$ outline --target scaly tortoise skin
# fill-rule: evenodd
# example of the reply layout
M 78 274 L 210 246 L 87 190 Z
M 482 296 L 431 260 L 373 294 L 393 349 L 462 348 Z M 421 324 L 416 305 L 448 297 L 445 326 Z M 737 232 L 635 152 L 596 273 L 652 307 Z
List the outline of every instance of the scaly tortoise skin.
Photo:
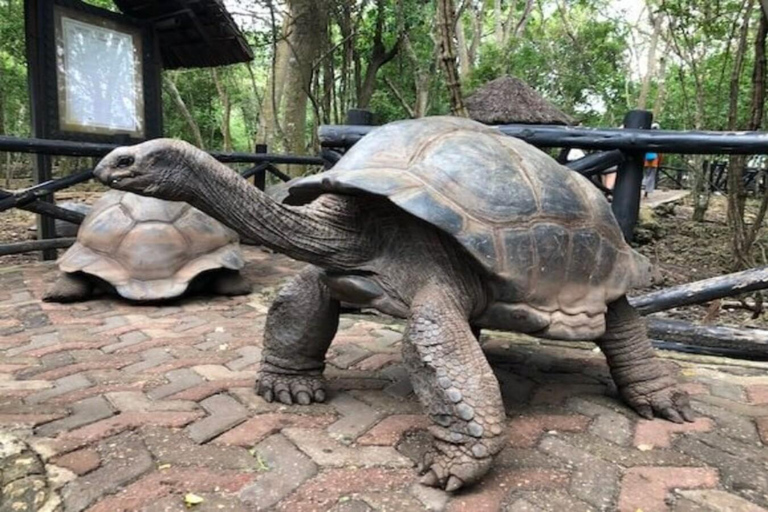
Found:
M 220 275 L 213 274 L 206 284 L 209 290 L 225 294 L 247 293 L 249 288 L 237 272 L 245 266 L 235 232 L 186 203 L 166 201 L 125 192 L 110 190 L 95 203 L 77 232 L 77 242 L 61 256 L 57 263 L 63 275 L 45 297 L 52 301 L 68 301 L 86 299 L 92 288 L 87 285 L 94 282 L 86 276 L 93 276 L 109 284 L 123 298 L 138 301 L 166 300 L 180 296 L 186 291 L 195 278 L 206 272 L 225 269 Z
M 558 339 L 593 339 L 603 351 L 622 398 L 644 418 L 658 416 L 677 422 L 693 420 L 687 396 L 655 356 L 642 321 L 624 297 L 628 287 L 649 281 L 650 265 L 624 242 L 607 200 L 584 179 L 561 166 L 544 153 L 493 128 L 460 118 L 439 117 L 397 122 L 375 129 L 356 144 L 331 170 L 293 182 L 283 203 L 256 190 L 238 175 L 203 152 L 181 141 L 158 140 L 112 151 L 94 171 L 98 179 L 112 187 L 165 199 L 187 201 L 256 242 L 311 264 L 281 290 L 268 312 L 257 391 L 265 400 L 306 405 L 327 399 L 323 375 L 326 353 L 336 333 L 342 304 L 373 308 L 406 320 L 401 352 L 415 392 L 433 423 L 434 447 L 423 457 L 423 483 L 452 491 L 478 481 L 490 469 L 494 456 L 506 446 L 506 415 L 498 383 L 476 337 L 483 326 Z

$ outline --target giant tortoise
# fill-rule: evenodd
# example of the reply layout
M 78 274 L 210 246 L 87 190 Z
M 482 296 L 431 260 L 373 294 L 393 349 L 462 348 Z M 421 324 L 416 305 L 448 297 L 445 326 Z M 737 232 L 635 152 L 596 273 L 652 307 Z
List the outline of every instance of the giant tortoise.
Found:
M 416 393 L 433 422 L 434 445 L 421 466 L 423 483 L 452 491 L 480 479 L 506 442 L 506 418 L 499 386 L 474 333 L 481 328 L 499 329 L 564 340 L 595 340 L 604 353 L 623 399 L 643 417 L 659 416 L 678 423 L 694 418 L 686 394 L 655 357 L 643 323 L 624 295 L 631 286 L 649 282 L 650 264 L 626 244 L 608 202 L 586 179 L 560 165 L 543 152 L 492 127 L 461 118 L 437 117 L 396 122 L 375 129 L 359 141 L 332 169 L 294 183 L 284 205 L 271 199 L 207 154 L 181 141 L 157 140 L 115 150 L 103 159 L 94 172 L 101 181 L 115 188 L 166 199 L 187 201 L 244 235 L 291 257 L 312 263 L 281 291 L 269 311 L 265 331 L 263 357 L 257 390 L 267 401 L 306 404 L 327 398 L 322 375 L 326 352 L 337 330 L 340 302 L 369 307 L 407 320 L 401 351 Z
M 67 302 L 87 299 L 96 291 L 114 291 L 124 298 L 137 301 L 153 301 L 171 299 L 180 296 L 191 286 L 194 290 L 226 295 L 249 294 L 250 286 L 239 273 L 244 264 L 236 233 L 186 203 L 167 201 L 114 190 L 110 190 L 95 203 L 77 233 L 77 241 L 57 260 L 61 274 L 43 298 L 48 301 Z

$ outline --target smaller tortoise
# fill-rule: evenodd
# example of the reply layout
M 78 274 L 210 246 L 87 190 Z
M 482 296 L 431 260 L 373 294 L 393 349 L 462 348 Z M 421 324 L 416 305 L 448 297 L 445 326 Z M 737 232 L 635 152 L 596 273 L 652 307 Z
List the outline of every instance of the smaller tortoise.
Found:
M 69 302 L 89 299 L 99 289 L 116 293 L 127 299 L 139 301 L 167 300 L 180 296 L 189 289 L 225 295 L 240 295 L 249 293 L 251 288 L 238 271 L 244 266 L 237 234 L 217 221 L 185 203 L 167 201 L 111 190 L 97 201 L 79 229 L 76 243 L 61 256 L 57 263 L 62 273 L 43 299 L 47 301 Z

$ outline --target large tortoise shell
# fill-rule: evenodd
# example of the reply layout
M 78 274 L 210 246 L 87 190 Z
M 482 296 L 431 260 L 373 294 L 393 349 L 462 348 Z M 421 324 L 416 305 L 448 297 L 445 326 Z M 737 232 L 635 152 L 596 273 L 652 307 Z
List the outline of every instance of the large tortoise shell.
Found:
M 367 193 L 386 197 L 395 205 L 451 235 L 499 282 L 497 301 L 533 303 L 544 310 L 594 314 L 604 311 L 607 303 L 623 295 L 635 279 L 648 269 L 637 269 L 642 262 L 626 243 L 606 199 L 588 180 L 559 164 L 545 153 L 518 139 L 503 135 L 499 130 L 473 121 L 452 117 L 432 117 L 424 119 L 395 122 L 375 129 L 356 143 L 332 170 L 300 180 L 291 187 L 292 201 L 307 201 L 324 192 L 351 194 Z
M 241 269 L 244 263 L 239 247 L 237 234 L 217 221 L 185 203 L 166 201 L 111 189 L 97 201 L 79 229 L 76 243 L 57 261 L 61 271 L 69 273 L 82 272 L 96 276 L 113 285 L 121 296 L 136 300 L 152 300 L 172 298 L 183 293 L 191 280 L 202 272 L 218 268 Z

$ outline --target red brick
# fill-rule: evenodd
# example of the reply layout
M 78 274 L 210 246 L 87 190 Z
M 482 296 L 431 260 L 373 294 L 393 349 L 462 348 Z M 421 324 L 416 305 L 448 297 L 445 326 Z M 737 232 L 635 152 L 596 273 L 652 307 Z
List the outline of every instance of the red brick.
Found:
M 357 440 L 357 444 L 364 445 L 371 445 L 392 446 L 399 442 L 405 432 L 411 430 L 424 429 L 428 428 L 431 424 L 430 420 L 423 414 L 417 415 L 393 415 L 386 418 L 377 424 L 372 428 L 363 436 Z
M 354 367 L 364 371 L 371 371 L 378 370 L 392 363 L 399 362 L 401 358 L 400 354 L 377 353 L 356 364 Z
M 130 429 L 134 429 L 146 425 L 170 427 L 183 427 L 202 416 L 203 412 L 127 412 L 108 418 L 60 435 L 56 441 L 57 451 L 64 452 L 73 450 Z
M 414 474 L 413 470 L 393 470 L 381 468 L 360 468 L 351 470 L 343 469 L 335 469 L 326 471 L 302 485 L 299 489 L 287 498 L 279 503 L 276 509 L 280 511 L 293 512 L 319 512 L 328 510 L 337 503 L 340 497 L 354 493 L 384 492 L 401 490 L 405 493 L 405 488 L 413 483 Z
M 130 384 L 107 384 L 94 386 L 70 392 L 59 396 L 52 399 L 46 402 L 53 404 L 68 404 L 82 400 L 90 397 L 103 395 L 110 392 L 129 391 L 139 391 L 143 390 L 145 382 L 137 382 Z
M 459 496 L 454 497 L 448 504 L 447 512 L 495 512 L 502 509 L 503 502 L 511 492 L 522 490 L 562 488 L 568 485 L 568 474 L 560 471 L 534 469 L 518 470 L 503 468 L 494 468 L 482 481 Z
M 166 347 L 179 345 L 186 346 L 190 346 L 201 341 L 196 337 L 180 337 L 178 338 L 164 338 L 152 339 L 120 349 L 115 353 L 124 354 L 140 353 L 152 348 L 161 347 Z
M 757 418 L 756 421 L 759 435 L 764 445 L 768 446 L 768 417 L 764 417 L 762 418 Z
M 91 349 L 97 349 L 110 343 L 107 341 L 101 339 L 88 342 L 75 342 L 59 343 L 33 350 L 24 353 L 24 356 L 29 357 L 42 357 L 48 354 L 74 350 Z
M 67 416 L 68 412 L 64 411 L 60 413 L 42 414 L 0 414 L 0 425 L 17 425 L 34 426 L 50 422 Z M 4 391 L 3 395 L 6 399 L 8 396 Z
M 275 413 L 266 413 L 254 417 L 242 424 L 232 429 L 213 440 L 213 443 L 251 447 L 270 436 L 279 432 L 284 428 L 325 428 L 336 420 L 335 416 L 330 415 L 306 416 L 297 414 Z
M 49 310 L 47 314 L 52 324 L 57 325 L 101 325 L 102 321 L 97 318 L 88 317 L 82 318 L 76 318 L 72 317 L 72 311 L 68 309 L 58 309 L 54 310 Z M 44 308 L 50 303 L 44 303 Z
M 0 364 L 0 373 L 13 373 L 19 370 L 25 369 L 30 367 L 32 365 L 20 364 Z
M 512 447 L 521 448 L 530 448 L 536 446 L 538 441 L 544 433 L 551 430 L 569 432 L 579 432 L 584 430 L 588 426 L 590 419 L 584 416 L 578 415 L 533 415 L 515 418 L 509 422 L 509 443 Z
M 582 394 L 603 394 L 605 390 L 605 386 L 600 384 L 588 384 L 561 383 L 546 385 L 538 389 L 532 398 L 531 403 L 534 405 L 559 405 L 570 397 Z
M 56 380 L 73 374 L 92 370 L 105 369 L 118 369 L 131 364 L 139 360 L 139 357 L 132 357 L 121 356 L 117 357 L 112 357 L 105 359 L 84 362 L 65 366 L 57 368 L 35 375 L 35 379 L 48 380 Z
M 719 479 L 717 472 L 711 468 L 659 467 L 635 467 L 627 470 L 622 481 L 622 487 L 619 499 L 619 512 L 635 512 L 639 510 L 646 512 L 659 512 L 668 510 L 665 500 L 666 496 L 670 489 L 681 488 L 712 488 L 718 485 Z
M 753 404 L 761 405 L 768 404 L 768 385 L 753 385 L 746 388 L 749 401 Z
M 187 368 L 199 365 L 208 364 L 223 364 L 228 361 L 228 357 L 223 354 L 207 354 L 203 356 L 188 358 L 181 358 L 149 369 L 144 373 L 153 374 L 163 374 L 169 371 L 182 368 Z
M 100 456 L 96 450 L 85 448 L 62 456 L 57 458 L 52 461 L 55 465 L 67 468 L 78 475 L 83 475 L 99 467 L 101 463 Z
M 636 428 L 634 442 L 635 446 L 646 445 L 663 448 L 667 448 L 671 445 L 672 435 L 685 432 L 708 432 L 714 428 L 714 422 L 709 418 L 705 418 L 701 417 L 690 423 L 677 424 L 659 419 L 651 420 L 639 420 Z
M 198 493 L 209 491 L 214 491 L 218 493 L 228 492 L 233 493 L 238 491 L 253 480 L 256 475 L 232 471 L 218 471 L 214 472 L 204 467 L 188 467 L 184 468 L 171 468 L 154 472 L 144 477 L 112 496 L 107 497 L 89 509 L 88 512 L 124 512 L 133 511 L 171 493 L 182 494 L 189 492 Z
M 208 382 L 186 389 L 167 398 L 169 400 L 185 400 L 200 401 L 211 396 L 231 388 L 244 387 L 250 387 L 254 385 L 254 378 L 246 379 L 225 379 Z

